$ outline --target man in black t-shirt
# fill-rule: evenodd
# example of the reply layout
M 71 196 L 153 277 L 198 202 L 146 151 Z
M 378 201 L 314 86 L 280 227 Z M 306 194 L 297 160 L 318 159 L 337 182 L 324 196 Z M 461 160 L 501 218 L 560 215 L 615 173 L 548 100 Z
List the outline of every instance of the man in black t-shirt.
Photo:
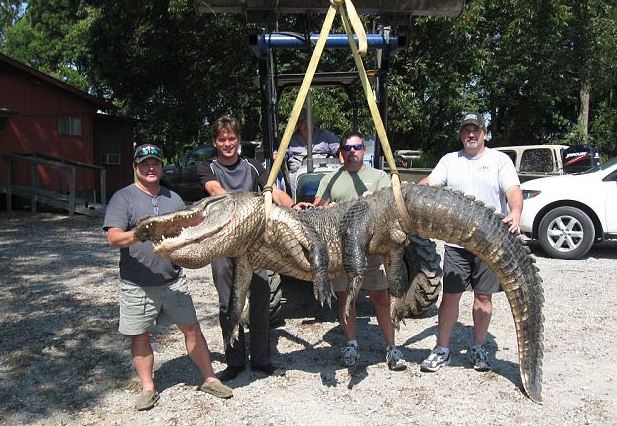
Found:
M 238 154 L 240 139 L 239 123 L 234 117 L 224 116 L 213 122 L 214 145 L 217 150 L 217 156 L 203 161 L 197 166 L 197 174 L 207 194 L 211 196 L 219 195 L 229 192 L 254 192 L 266 187 L 268 175 L 264 167 L 256 160 L 244 158 Z M 275 368 L 270 361 L 269 299 L 270 293 L 267 271 L 260 269 L 255 269 L 250 287 L 249 305 L 250 319 L 250 358 L 251 368 L 269 375 L 283 375 L 282 371 Z M 213 260 L 211 265 L 214 283 L 219 295 L 219 319 L 225 343 L 229 341 L 233 327 L 229 319 L 229 306 L 235 267 L 235 259 L 224 257 Z M 233 346 L 227 345 L 225 353 L 227 368 L 217 375 L 221 381 L 232 380 L 246 368 L 246 347 L 243 328 L 240 327 L 238 341 Z M 274 187 L 272 195 L 275 204 L 292 208 L 293 201 L 285 192 Z

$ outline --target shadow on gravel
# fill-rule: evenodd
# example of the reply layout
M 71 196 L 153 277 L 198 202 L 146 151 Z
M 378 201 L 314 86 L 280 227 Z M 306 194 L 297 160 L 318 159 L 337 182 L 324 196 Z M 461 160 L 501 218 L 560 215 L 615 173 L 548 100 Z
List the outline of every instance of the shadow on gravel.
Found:
M 198 369 L 188 355 L 185 355 L 180 357 L 174 358 L 161 364 L 157 369 L 155 365 L 154 379 L 157 390 L 161 393 L 167 389 L 176 385 L 182 383 L 191 388 L 196 388 L 202 384 L 203 380 Z M 225 358 L 224 353 L 214 352 L 210 352 L 212 361 L 224 362 Z
M 19 423 L 31 423 L 46 417 L 55 411 L 72 411 L 94 404 L 109 391 L 125 385 L 130 375 L 128 345 L 117 333 L 117 306 L 115 281 L 104 272 L 117 262 L 117 253 L 107 248 L 103 233 L 95 220 L 85 217 L 69 217 L 60 215 L 19 213 L 10 215 L 0 215 L 0 269 L 2 273 L 0 289 L 0 398 L 0 420 L 9 415 Z
M 473 340 L 473 326 L 464 324 L 457 322 L 452 336 L 450 348 L 452 356 L 451 361 L 448 367 L 459 367 L 468 369 L 470 374 L 475 373 L 468 359 L 468 349 L 470 344 Z M 499 348 L 499 347 L 494 335 L 490 333 L 490 327 L 487 333 L 485 347 L 489 355 L 489 360 L 492 367 L 492 374 L 496 374 L 505 378 L 521 389 L 522 389 L 522 384 L 519 372 L 519 364 L 497 358 L 497 353 L 501 350 L 517 350 L 517 348 Z M 411 336 L 402 344 L 407 347 L 428 337 L 436 336 L 437 331 L 437 327 L 433 326 L 415 335 Z M 409 363 L 411 368 L 419 368 L 419 364 L 430 355 L 431 350 L 423 349 L 421 350 L 411 351 L 411 357 L 406 358 Z
M 603 259 L 617 259 L 617 241 L 605 241 L 594 245 L 590 251 L 583 257 L 578 260 L 585 260 L 590 258 Z M 530 248 L 533 255 L 539 258 L 551 259 L 545 254 L 538 241 L 529 241 L 526 243 Z M 565 261 L 560 259 L 553 259 L 556 261 Z

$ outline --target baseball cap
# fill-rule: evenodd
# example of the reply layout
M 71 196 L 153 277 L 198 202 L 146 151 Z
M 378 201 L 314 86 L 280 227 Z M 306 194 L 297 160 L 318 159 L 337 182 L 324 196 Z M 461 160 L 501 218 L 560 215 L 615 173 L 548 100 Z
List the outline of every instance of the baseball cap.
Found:
M 148 158 L 154 158 L 162 162 L 162 150 L 158 147 L 152 144 L 144 144 L 137 147 L 134 153 L 134 159 L 135 163 L 139 163 L 143 161 Z
M 473 124 L 480 128 L 486 129 L 485 121 L 482 115 L 476 112 L 470 113 L 465 113 L 460 123 L 459 130 L 461 130 L 465 125 L 469 124 Z

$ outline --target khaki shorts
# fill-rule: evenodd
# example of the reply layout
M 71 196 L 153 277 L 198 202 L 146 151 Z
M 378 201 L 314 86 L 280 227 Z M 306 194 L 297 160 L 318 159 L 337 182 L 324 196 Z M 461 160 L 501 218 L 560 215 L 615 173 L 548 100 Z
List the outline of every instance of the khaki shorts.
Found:
M 385 274 L 381 256 L 377 255 L 368 256 L 367 267 L 364 279 L 361 286 L 361 289 L 366 290 L 383 290 L 388 288 L 388 285 Z M 344 272 L 332 280 L 334 291 L 347 291 L 347 274 Z
M 169 285 L 150 287 L 140 287 L 123 280 L 119 282 L 120 298 L 120 310 L 119 333 L 126 335 L 138 335 L 144 333 L 153 325 L 160 322 L 178 324 L 193 324 L 197 322 L 196 313 L 188 287 L 186 278 L 183 274 L 176 282 Z

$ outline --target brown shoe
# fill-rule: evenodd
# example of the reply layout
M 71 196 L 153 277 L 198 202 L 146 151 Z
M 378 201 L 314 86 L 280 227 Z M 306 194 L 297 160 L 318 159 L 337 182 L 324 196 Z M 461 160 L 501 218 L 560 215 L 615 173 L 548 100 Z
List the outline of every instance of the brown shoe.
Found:
M 134 406 L 136 410 L 141 411 L 148 410 L 154 407 L 155 403 L 159 400 L 159 393 L 155 390 L 150 390 L 148 391 L 142 391 L 136 401 Z
M 228 399 L 233 396 L 233 392 L 231 388 L 223 384 L 220 380 L 209 382 L 205 382 L 200 386 L 199 390 L 212 395 L 216 397 L 224 399 Z

